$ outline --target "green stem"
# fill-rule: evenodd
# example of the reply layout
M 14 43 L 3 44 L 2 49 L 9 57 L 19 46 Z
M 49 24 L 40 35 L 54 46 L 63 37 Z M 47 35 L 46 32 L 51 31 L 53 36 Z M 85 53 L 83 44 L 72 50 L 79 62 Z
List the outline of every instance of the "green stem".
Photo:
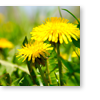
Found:
M 44 78 L 44 74 L 42 70 L 41 69 L 40 65 L 37 64 L 37 68 L 38 68 L 40 73 L 45 85 L 48 86 L 48 83 L 45 77 Z
M 31 64 L 31 61 L 27 61 L 27 64 L 30 75 L 32 80 L 35 85 L 36 83 L 36 76 Z
M 58 7 L 58 8 L 60 15 L 61 19 L 62 17 L 61 11 L 59 5 Z
M 76 19 L 79 24 L 80 24 L 80 22 L 75 15 L 68 10 L 66 9 L 61 9 L 67 11 L 69 13 Z
M 60 50 L 59 46 L 60 48 L 60 43 L 58 41 L 57 46 L 57 55 L 58 63 L 59 73 L 60 85 L 62 86 L 63 85 L 62 74 L 62 66 L 61 62 L 59 58 L 60 58 Z
M 47 73 L 48 79 L 48 83 L 50 83 L 51 85 L 51 81 L 49 73 L 50 73 L 48 65 L 48 60 L 47 58 L 46 63 Z

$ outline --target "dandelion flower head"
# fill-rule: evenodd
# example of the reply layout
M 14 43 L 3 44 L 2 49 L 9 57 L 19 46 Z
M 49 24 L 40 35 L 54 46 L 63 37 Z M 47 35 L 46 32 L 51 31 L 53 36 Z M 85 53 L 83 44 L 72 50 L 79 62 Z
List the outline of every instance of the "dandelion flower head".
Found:
M 12 48 L 13 46 L 13 44 L 11 42 L 4 38 L 1 38 L 0 41 L 0 48 Z
M 60 44 L 61 43 L 63 43 L 63 40 L 67 45 L 69 40 L 71 43 L 72 41 L 71 37 L 75 39 L 76 41 L 79 37 L 80 39 L 80 32 L 79 28 L 76 27 L 78 26 L 71 23 L 68 23 L 68 20 L 64 18 L 58 17 L 60 18 L 54 17 L 50 17 L 52 18 L 46 18 L 48 19 L 44 22 L 45 23 L 39 26 L 34 28 L 33 28 L 32 32 L 29 34 L 32 34 L 32 38 L 30 38 L 36 40 L 40 41 L 44 41 L 48 39 L 50 41 L 57 43 L 59 39 Z
M 26 45 L 21 48 L 23 49 L 18 49 L 19 52 L 18 53 L 17 57 L 22 56 L 20 57 L 25 59 L 22 61 L 25 61 L 28 57 L 28 61 L 30 61 L 32 57 L 32 61 L 34 63 L 36 58 L 38 57 L 39 59 L 42 55 L 45 59 L 46 55 L 49 55 L 48 50 L 52 50 L 54 48 L 50 46 L 52 45 L 50 44 L 48 44 L 41 42 L 34 41 L 36 42 L 32 43 L 24 44 Z

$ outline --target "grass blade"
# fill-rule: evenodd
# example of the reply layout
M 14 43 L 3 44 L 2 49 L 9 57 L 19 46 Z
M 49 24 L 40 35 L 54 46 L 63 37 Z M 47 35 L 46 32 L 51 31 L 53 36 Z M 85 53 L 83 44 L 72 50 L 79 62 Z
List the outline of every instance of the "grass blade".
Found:
M 68 10 L 66 9 L 61 9 L 66 11 L 73 16 L 77 21 L 79 24 L 80 26 L 80 22 L 75 15 Z

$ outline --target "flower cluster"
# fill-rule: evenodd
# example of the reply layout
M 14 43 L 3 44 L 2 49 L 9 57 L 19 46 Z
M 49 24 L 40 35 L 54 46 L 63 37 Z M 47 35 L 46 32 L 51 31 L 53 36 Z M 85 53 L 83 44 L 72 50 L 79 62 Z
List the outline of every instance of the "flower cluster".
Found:
M 45 23 L 37 27 L 33 28 L 32 33 L 31 31 L 32 36 L 31 39 L 36 41 L 37 42 L 26 44 L 24 44 L 26 45 L 21 48 L 23 49 L 18 49 L 19 53 L 18 56 L 23 56 L 21 57 L 25 59 L 23 60 L 24 62 L 27 57 L 29 61 L 30 60 L 31 60 L 32 57 L 32 62 L 34 63 L 36 58 L 38 57 L 39 59 L 41 55 L 44 57 L 46 56 L 44 55 L 49 53 L 46 51 L 51 50 L 53 49 L 50 44 L 43 43 L 43 41 L 48 40 L 53 42 L 56 43 L 59 41 L 61 43 L 66 42 L 64 43 L 68 44 L 68 42 L 72 42 L 72 39 L 70 38 L 75 38 L 73 39 L 78 40 L 79 37 L 80 39 L 80 32 L 79 28 L 76 27 L 78 26 L 71 23 L 68 23 L 68 20 L 60 17 L 59 18 L 55 17 L 51 17 L 50 20 L 48 17 L 47 20 L 44 22 Z

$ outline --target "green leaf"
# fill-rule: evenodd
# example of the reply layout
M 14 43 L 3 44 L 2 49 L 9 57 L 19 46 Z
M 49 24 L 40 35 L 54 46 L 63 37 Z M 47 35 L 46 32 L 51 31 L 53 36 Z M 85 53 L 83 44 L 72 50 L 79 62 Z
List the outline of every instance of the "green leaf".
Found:
M 26 60 L 28 69 L 30 73 L 31 78 L 33 81 L 33 83 L 39 85 L 39 81 L 38 83 L 37 79 L 34 69 L 31 67 L 33 67 L 32 64 L 32 58 L 31 61 L 28 61 L 28 57 Z
M 52 86 L 58 86 L 57 81 L 57 80 L 54 73 L 51 73 L 50 76 L 51 80 L 51 84 L 48 85 Z M 59 74 L 57 74 L 58 72 L 59 71 L 55 71 L 57 75 L 58 79 L 59 81 Z
M 60 59 L 65 66 L 69 71 L 71 73 L 75 72 L 73 71 L 71 63 L 66 60 L 64 60 L 64 59 L 60 57 L 59 59 Z
M 58 69 L 58 63 L 50 72 L 50 74 L 57 69 Z
M 23 42 L 23 45 L 24 47 L 26 42 L 28 45 L 28 40 L 26 35 L 25 38 Z
M 22 67 L 15 64 L 13 64 L 9 62 L 2 60 L 0 60 L 0 64 L 6 66 L 6 70 L 8 67 L 8 69 L 7 73 L 8 71 L 10 75 L 14 69 L 15 68 L 17 68 L 23 71 L 24 72 L 28 73 L 29 75 L 29 71 L 26 69 Z M 12 69 L 9 69 L 10 68 Z
M 59 83 L 58 78 L 56 72 L 54 72 L 56 79 L 58 85 L 59 87 Z
M 20 86 L 18 82 L 19 82 L 20 78 L 18 78 L 14 80 L 11 84 L 11 86 Z
M 68 10 L 66 9 L 61 9 L 66 11 L 73 16 L 77 21 L 80 25 L 80 22 L 75 15 Z
M 76 80 L 74 76 L 73 75 L 69 77 L 67 83 L 68 86 L 79 86 L 79 85 Z
M 48 86 L 48 83 L 45 76 L 44 77 L 44 73 L 41 68 L 40 65 L 36 64 L 37 68 L 38 68 L 42 78 L 44 82 L 44 85 L 47 86 Z
M 78 28 L 80 29 L 80 24 L 78 24 L 77 27 Z
M 43 83 L 41 77 L 38 73 L 36 68 L 34 66 L 33 69 L 35 73 L 37 78 L 36 78 L 39 83 L 40 86 L 43 86 Z
M 76 69 L 75 72 L 80 73 L 80 69 Z
M 80 48 L 80 40 L 79 38 L 77 42 L 76 40 L 72 38 L 73 43 L 76 47 Z
M 33 84 L 33 83 L 30 76 L 29 75 L 25 75 L 19 82 L 20 85 L 23 86 L 32 86 Z
M 73 64 L 73 68 L 74 72 L 80 73 L 80 64 Z
M 10 86 L 11 82 L 10 76 L 9 73 L 6 73 L 1 76 L 0 77 L 0 85 L 6 86 Z
M 80 84 L 80 74 L 78 73 L 74 73 L 74 76 L 76 81 L 79 86 Z

